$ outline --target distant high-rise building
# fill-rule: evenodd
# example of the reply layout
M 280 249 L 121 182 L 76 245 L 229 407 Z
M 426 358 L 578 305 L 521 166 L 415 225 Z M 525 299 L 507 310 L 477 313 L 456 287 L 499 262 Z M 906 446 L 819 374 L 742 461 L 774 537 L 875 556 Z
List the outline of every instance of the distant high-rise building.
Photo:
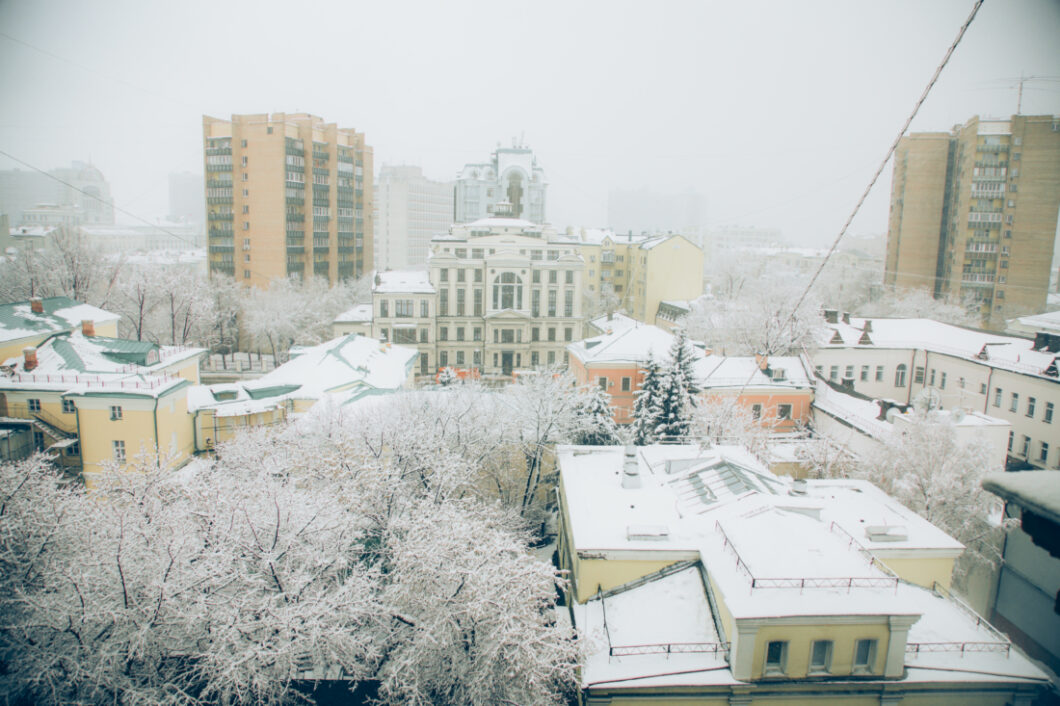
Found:
M 453 183 L 432 181 L 423 176 L 421 168 L 416 166 L 395 166 L 383 165 L 375 185 L 374 250 L 375 269 L 380 270 L 404 269 L 426 264 L 431 237 L 448 232 L 453 222 Z
M 272 280 L 293 275 L 326 277 L 331 283 L 362 276 L 372 267 L 372 149 L 365 144 L 365 135 L 308 114 L 273 114 L 233 115 L 231 121 L 203 116 L 209 261 L 211 275 L 231 275 L 244 284 L 265 288 Z
M 488 217 L 494 213 L 498 204 L 510 204 L 501 207 L 506 214 L 538 224 L 545 223 L 546 180 L 544 172 L 529 148 L 514 140 L 512 147 L 497 147 L 491 156 L 490 162 L 466 165 L 458 174 L 455 186 L 454 207 L 454 223 L 465 223 Z
M 190 172 L 183 172 L 169 174 L 169 219 L 174 222 L 203 223 L 205 219 L 203 184 L 203 175 Z
M 901 288 L 922 287 L 937 296 L 973 297 L 980 305 L 985 325 L 1003 327 L 1005 319 L 1042 310 L 1046 304 L 1060 205 L 1060 117 L 1014 115 L 1008 120 L 983 120 L 976 117 L 946 133 L 917 133 L 902 139 L 896 151 L 884 279 L 885 285 Z
M 88 163 L 74 161 L 71 166 L 50 170 L 49 175 L 33 171 L 14 170 L 0 171 L 0 210 L 8 213 L 12 226 L 22 225 L 25 211 L 44 209 L 49 210 L 60 210 L 69 215 L 74 224 L 114 224 L 113 202 L 109 184 L 99 169 Z
M 647 234 L 668 233 L 681 233 L 701 247 L 706 245 L 702 236 L 705 223 L 705 202 L 703 196 L 695 192 L 677 193 L 663 193 L 642 189 L 632 190 L 611 190 L 608 196 L 608 226 L 617 233 Z

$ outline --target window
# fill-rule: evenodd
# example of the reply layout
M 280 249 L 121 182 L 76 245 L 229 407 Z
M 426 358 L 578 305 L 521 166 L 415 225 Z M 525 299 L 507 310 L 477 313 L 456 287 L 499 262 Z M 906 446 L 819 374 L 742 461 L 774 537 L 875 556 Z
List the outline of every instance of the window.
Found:
M 448 308 L 449 300 L 448 295 L 449 293 L 447 289 L 442 289 L 439 293 L 439 301 L 438 316 L 449 316 L 449 306 Z
M 531 330 L 531 341 L 536 342 L 540 340 L 540 329 L 537 327 L 533 327 Z
M 761 418 L 762 410 L 762 404 L 753 404 L 752 407 L 752 415 L 753 419 L 757 421 Z
M 395 300 L 395 316 L 405 318 L 412 317 L 414 314 L 413 300 Z
M 786 661 L 787 645 L 787 641 L 771 641 L 767 643 L 764 673 L 767 675 L 772 674 L 783 674 Z
M 856 641 L 853 668 L 854 673 L 863 672 L 871 672 L 875 663 L 877 642 L 877 639 L 861 639 Z
M 923 384 L 925 377 L 925 370 L 923 366 L 916 366 L 914 370 L 914 383 L 919 384 Z
M 573 317 L 573 294 L 574 294 L 572 290 L 566 290 L 564 297 L 564 317 Z
M 622 377 L 621 382 L 621 390 L 624 392 L 629 392 L 631 389 L 631 377 Z
M 69 456 L 76 456 L 80 455 L 80 449 L 79 442 L 75 442 L 66 448 L 66 454 Z
M 462 326 L 455 328 L 456 336 L 456 341 L 465 341 L 465 328 Z
M 482 317 L 483 299 L 482 289 L 473 289 L 473 315 Z
M 1020 455 L 1027 458 L 1029 452 L 1030 446 L 1030 438 L 1023 434 Z
M 861 368 L 860 379 L 867 382 L 869 378 L 869 374 L 870 366 L 864 365 Z
M 792 404 L 779 404 L 777 408 L 777 420 L 790 420 L 792 412 Z
M 573 340 L 573 329 L 567 326 L 564 330 L 564 341 L 569 342 Z
M 573 270 L 566 270 L 565 273 L 565 284 L 570 285 L 574 284 L 574 274 Z
M 820 673 L 829 671 L 832 654 L 833 642 L 830 640 L 819 640 L 812 643 L 811 655 L 809 669 L 811 673 L 814 672 Z
M 1027 406 L 1026 416 L 1033 418 L 1035 413 L 1036 403 L 1036 399 L 1033 397 L 1028 397 Z
M 389 338 L 389 328 L 382 328 L 380 331 L 380 340 L 386 342 Z
M 33 434 L 33 446 L 36 451 L 43 451 L 45 448 L 45 438 L 43 432 L 34 429 Z
M 839 366 L 835 365 L 830 367 L 829 379 L 834 381 L 838 379 L 839 371 Z
M 1046 403 L 1044 415 L 1043 420 L 1046 423 L 1051 423 L 1053 419 L 1054 406 L 1055 405 L 1051 402 Z
M 853 379 L 854 375 L 854 365 L 847 365 L 845 369 L 844 378 Z
M 448 367 L 448 351 L 440 351 L 439 354 L 439 363 L 440 367 Z
M 548 277 L 549 284 L 558 284 L 558 272 L 555 270 L 550 270 L 549 273 L 549 279 Z
M 401 329 L 395 328 L 393 334 L 393 342 L 399 344 L 412 344 L 416 343 L 416 329 Z
M 387 318 L 389 315 L 389 304 L 387 300 L 381 300 L 379 307 L 379 314 L 381 318 Z
M 539 364 L 539 353 L 536 351 L 531 351 L 531 366 L 536 368 Z
M 933 387 L 936 383 L 936 370 L 934 369 L 933 368 L 930 372 L 929 384 Z
M 555 317 L 557 309 L 557 290 L 550 290 L 548 293 L 548 317 Z
M 906 387 L 906 374 L 907 366 L 904 364 L 899 364 L 896 369 L 895 378 L 895 387 Z
M 550 350 L 547 354 L 547 365 L 554 365 L 556 360 L 556 354 L 554 350 Z
M 540 290 L 532 290 L 531 307 L 531 313 L 532 317 L 539 317 L 540 313 L 540 298 L 541 293 Z
M 535 284 L 540 284 L 541 280 L 541 270 L 534 270 L 532 274 L 532 282 Z
M 461 366 L 465 364 L 465 351 L 460 350 L 456 352 L 456 365 Z
M 884 378 L 884 366 L 876 366 L 875 373 L 875 381 L 882 382 Z
M 1014 431 L 1010 430 L 1008 440 L 1007 449 L 1011 454 L 1012 450 L 1014 441 Z
M 429 366 L 429 357 L 427 353 L 420 353 L 419 360 L 420 374 L 424 375 L 428 374 Z
M 429 304 L 428 300 L 422 300 L 420 303 L 420 316 L 425 318 L 429 317 Z
M 995 388 L 995 391 L 993 405 L 1000 408 L 1002 399 L 1002 392 L 1001 388 Z
M 111 405 L 110 408 L 110 420 L 120 420 L 123 418 L 122 411 L 122 407 L 117 405 Z
M 548 341 L 552 342 L 556 341 L 556 328 L 551 326 L 548 330 Z
M 947 372 L 941 372 L 940 377 L 940 389 L 945 389 L 947 380 Z
M 425 328 L 421 328 L 419 331 L 419 343 L 428 343 L 428 330 Z
M 448 270 L 442 267 L 439 271 L 439 282 L 448 282 Z
M 473 341 L 482 341 L 482 331 L 481 327 L 475 327 L 472 329 L 473 335 Z
M 482 352 L 479 350 L 474 350 L 472 353 L 472 365 L 478 367 L 482 366 Z
M 1018 393 L 1012 393 L 1011 397 L 1010 410 L 1012 412 L 1016 412 L 1018 407 L 1018 403 L 1019 397 Z
M 41 411 L 41 404 L 39 399 L 28 399 L 27 401 L 28 411 L 32 413 Z
M 458 289 L 456 293 L 456 316 L 464 316 L 465 312 L 465 300 L 466 290 L 462 289 Z
M 124 463 L 126 459 L 125 442 L 124 440 L 113 440 L 112 444 L 114 460 L 119 463 Z
M 984 395 L 986 395 L 988 389 L 986 384 L 984 383 L 980 383 L 980 385 L 979 394 Z
M 456 280 L 458 283 L 462 283 L 466 281 L 465 276 L 466 278 L 465 270 L 461 269 L 456 269 Z
M 63 399 L 62 402 L 62 413 L 75 413 L 75 405 L 73 400 Z
M 608 386 L 608 379 L 604 376 L 599 376 L 598 379 L 598 385 L 602 390 L 606 391 Z
M 1045 463 L 1048 461 L 1049 450 L 1049 446 L 1047 442 L 1042 441 L 1040 445 L 1040 456 L 1039 458 L 1040 462 Z
M 448 341 L 448 327 L 439 327 L 439 333 L 438 340 L 443 342 Z

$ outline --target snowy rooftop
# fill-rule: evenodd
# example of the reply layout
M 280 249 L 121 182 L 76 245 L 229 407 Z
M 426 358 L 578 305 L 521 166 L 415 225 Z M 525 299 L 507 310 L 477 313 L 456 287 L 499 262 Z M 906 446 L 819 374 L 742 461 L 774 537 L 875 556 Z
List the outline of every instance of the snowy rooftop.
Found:
M 119 392 L 151 396 L 156 396 L 186 383 L 184 379 L 164 372 L 174 366 L 194 362 L 206 349 L 177 346 L 161 346 L 151 343 L 104 337 L 86 337 L 79 331 L 56 334 L 37 347 L 37 365 L 27 372 L 24 355 L 13 357 L 3 363 L 11 372 L 0 378 L 0 384 L 9 388 L 58 391 L 70 394 L 85 394 Z
M 798 389 L 810 389 L 811 382 L 802 358 L 793 356 L 772 356 L 767 359 L 768 367 L 763 370 L 754 357 L 728 357 L 717 355 L 710 355 L 695 361 L 694 368 L 697 384 L 704 389 L 715 389 L 728 387 L 741 388 L 780 387 Z
M 531 229 L 540 229 L 541 226 L 528 220 L 515 218 L 497 217 L 487 217 L 469 223 L 464 226 L 470 229 L 485 228 L 508 228 Z
M 0 304 L 0 342 L 12 341 L 55 333 L 80 328 L 82 320 L 90 320 L 96 323 L 110 322 L 119 320 L 120 316 L 91 305 L 80 303 L 67 297 L 61 296 L 41 299 L 43 313 L 33 313 L 30 301 Z
M 374 278 L 377 282 L 373 287 L 373 293 L 391 293 L 434 294 L 435 290 L 429 279 L 428 271 L 423 270 L 398 270 L 392 271 L 375 272 Z
M 1060 310 L 1035 315 L 1020 317 L 1016 320 L 1021 326 L 1038 331 L 1060 334 Z
M 371 323 L 373 316 L 372 304 L 359 304 L 354 307 L 338 315 L 334 320 L 335 323 Z
M 337 393 L 345 401 L 351 401 L 364 395 L 400 389 L 407 381 L 411 365 L 417 354 L 415 349 L 392 345 L 352 333 L 303 350 L 298 356 L 264 376 L 250 382 L 196 387 L 189 392 L 189 412 L 211 407 L 218 416 L 238 416 L 266 411 L 275 407 L 289 399 L 318 400 L 330 393 Z
M 850 323 L 826 324 L 819 342 L 822 348 L 851 347 L 901 349 L 921 349 L 977 361 L 994 367 L 1043 376 L 1058 355 L 1051 353 L 1035 351 L 1031 340 L 998 334 L 946 324 L 929 319 L 871 319 L 871 331 L 864 332 L 865 319 L 852 318 Z M 869 340 L 865 343 L 859 343 L 866 334 Z
M 591 325 L 605 333 L 567 345 L 567 350 L 584 363 L 620 363 L 641 364 L 647 362 L 649 355 L 658 360 L 667 359 L 670 348 L 674 340 L 674 335 L 665 330 L 650 324 L 645 324 L 620 314 L 615 314 L 611 320 L 601 317 L 591 321 Z
M 1060 524 L 1060 470 L 1049 471 L 1027 471 L 1015 473 L 997 473 L 986 476 L 983 481 L 984 488 L 1004 499 L 1048 518 Z

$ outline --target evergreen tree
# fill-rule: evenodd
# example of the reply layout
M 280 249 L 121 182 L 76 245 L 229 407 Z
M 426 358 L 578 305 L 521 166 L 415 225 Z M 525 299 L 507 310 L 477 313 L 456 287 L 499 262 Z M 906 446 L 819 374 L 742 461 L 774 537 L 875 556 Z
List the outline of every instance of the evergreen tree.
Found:
M 649 355 L 644 371 L 644 378 L 640 388 L 636 393 L 636 398 L 634 406 L 634 443 L 638 445 L 651 444 L 657 442 L 657 429 L 661 415 L 660 399 L 662 391 L 662 385 L 665 374 L 653 356 Z
M 610 405 L 610 395 L 600 387 L 593 385 L 585 389 L 580 403 L 577 410 L 580 428 L 575 435 L 575 443 L 585 445 L 611 445 L 620 443 L 617 424 L 615 423 Z
M 656 419 L 655 437 L 660 441 L 671 442 L 682 442 L 688 439 L 692 426 L 692 416 L 695 405 L 695 396 L 699 390 L 695 382 L 693 363 L 693 354 L 684 329 L 679 328 L 670 350 L 670 365 L 663 371 L 657 405 L 658 409 Z

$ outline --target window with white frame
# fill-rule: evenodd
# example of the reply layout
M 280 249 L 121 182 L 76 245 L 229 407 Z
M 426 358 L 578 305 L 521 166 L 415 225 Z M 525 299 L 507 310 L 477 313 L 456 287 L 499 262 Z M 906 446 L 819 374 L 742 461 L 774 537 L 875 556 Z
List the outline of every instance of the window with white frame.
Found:
M 817 640 L 812 643 L 809 670 L 812 673 L 825 673 L 829 671 L 832 657 L 833 641 L 829 640 Z
M 788 645 L 787 641 L 768 641 L 766 648 L 764 671 L 764 675 L 780 675 L 784 674 L 788 649 Z
M 124 463 L 126 460 L 125 440 L 114 440 L 112 442 L 113 456 L 115 461 L 119 463 Z
M 876 657 L 877 639 L 858 639 L 855 644 L 855 651 L 853 663 L 853 672 L 858 673 L 872 672 Z
M 118 405 L 110 405 L 110 420 L 120 420 L 123 418 L 122 411 L 122 407 Z

